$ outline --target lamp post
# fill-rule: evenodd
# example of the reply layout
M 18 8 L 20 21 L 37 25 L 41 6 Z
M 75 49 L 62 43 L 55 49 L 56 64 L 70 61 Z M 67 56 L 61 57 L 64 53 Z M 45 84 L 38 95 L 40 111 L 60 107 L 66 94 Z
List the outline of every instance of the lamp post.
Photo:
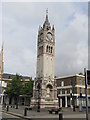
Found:
M 16 109 L 18 109 L 18 101 L 19 103 L 18 99 L 19 100 L 20 88 L 20 84 L 17 85 L 18 89 L 18 93 L 16 99 Z
M 60 96 L 58 96 L 58 101 L 59 99 L 58 103 L 59 101 L 59 109 L 60 107 Z
M 74 87 L 72 79 L 71 81 L 72 89 L 72 93 L 70 95 L 72 99 L 72 101 L 73 111 L 75 111 L 75 107 L 74 96 Z
M 6 91 L 4 91 L 4 105 L 6 108 Z
M 58 105 L 60 109 L 60 97 L 61 96 L 57 95 L 58 99 Z

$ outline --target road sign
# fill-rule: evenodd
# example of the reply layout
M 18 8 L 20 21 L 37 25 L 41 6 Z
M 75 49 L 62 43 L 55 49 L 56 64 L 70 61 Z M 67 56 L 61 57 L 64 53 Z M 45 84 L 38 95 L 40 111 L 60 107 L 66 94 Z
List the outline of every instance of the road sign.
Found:
M 87 70 L 87 84 L 90 85 L 90 70 Z

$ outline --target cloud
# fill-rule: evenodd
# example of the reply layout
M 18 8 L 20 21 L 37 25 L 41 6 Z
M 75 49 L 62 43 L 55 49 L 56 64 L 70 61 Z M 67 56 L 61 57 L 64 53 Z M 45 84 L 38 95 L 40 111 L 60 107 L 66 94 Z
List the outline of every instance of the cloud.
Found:
M 3 0 L 3 2 L 90 2 L 87 0 L 42 0 L 44 1 L 40 0 L 32 0 L 34 1 L 30 0 Z
M 57 34 L 59 35 L 57 39 L 60 39 L 60 41 L 57 41 L 56 48 L 57 48 L 56 51 L 56 62 L 57 60 L 56 66 L 56 70 L 58 67 L 58 71 L 57 69 L 56 73 L 59 77 L 60 74 L 63 75 L 73 74 L 81 72 L 83 72 L 83 70 L 86 66 L 87 68 L 88 62 L 87 63 L 88 55 L 88 17 L 86 15 L 78 13 L 77 13 L 74 15 L 74 19 L 71 20 L 69 24 L 63 32 L 63 34 L 61 35 Z M 60 49 L 59 47 L 60 45 Z
M 55 75 L 59 76 L 73 74 L 78 72 L 82 72 L 83 68 L 87 66 L 87 32 L 88 34 L 87 27 L 87 13 L 81 11 L 85 11 L 83 9 L 87 7 L 87 4 L 82 4 L 77 7 L 76 7 L 75 3 L 24 3 L 19 3 L 15 2 L 17 3 L 3 3 L 3 24 L 2 22 L 3 27 L 2 34 L 5 46 L 4 47 L 4 56 L 5 68 L 5 72 L 16 73 L 16 72 L 25 75 L 30 75 L 34 77 L 35 77 L 36 69 L 36 64 L 37 48 L 37 44 L 38 26 L 43 24 L 45 20 L 45 11 L 47 7 L 49 10 L 49 20 L 51 24 L 51 27 L 54 23 L 55 27 L 55 36 L 56 40 L 55 49 Z

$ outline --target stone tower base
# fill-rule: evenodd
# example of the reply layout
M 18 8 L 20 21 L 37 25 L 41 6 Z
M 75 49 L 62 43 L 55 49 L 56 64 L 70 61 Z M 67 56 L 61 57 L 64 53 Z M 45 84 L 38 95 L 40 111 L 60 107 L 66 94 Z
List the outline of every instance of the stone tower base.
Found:
M 48 101 L 41 99 L 40 102 L 40 108 L 49 108 L 54 107 L 58 108 L 59 104 L 58 106 L 58 100 Z M 37 107 L 38 105 L 38 100 L 32 99 L 31 102 L 30 107 Z

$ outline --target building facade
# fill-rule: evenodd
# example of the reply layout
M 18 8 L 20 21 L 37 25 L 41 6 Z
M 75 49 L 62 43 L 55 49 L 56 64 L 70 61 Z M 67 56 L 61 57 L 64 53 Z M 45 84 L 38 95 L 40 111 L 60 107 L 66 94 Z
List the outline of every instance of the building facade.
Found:
M 81 103 L 84 108 L 86 105 L 85 90 L 85 76 L 76 74 L 76 75 L 69 76 L 56 78 L 57 86 L 57 93 L 59 101 L 60 108 L 61 107 L 71 107 L 73 104 L 77 107 L 81 106 L 80 105 Z M 90 87 L 89 85 L 87 89 L 88 99 L 88 106 L 90 106 Z
M 10 104 L 15 104 L 15 102 L 14 98 L 11 99 L 13 100 L 9 99 L 8 95 L 6 95 L 6 89 L 8 82 L 12 80 L 13 78 L 13 77 L 17 76 L 13 74 L 3 73 L 2 76 L 2 80 L 1 93 L 1 104 L 5 104 L 3 103 Z M 19 102 L 18 100 L 19 105 L 30 105 L 30 96 L 26 95 L 19 95 Z M 24 80 L 25 82 L 29 82 L 31 79 L 31 77 L 25 76 L 21 76 Z M 1 77 L 0 79 L 1 81 Z
M 37 51 L 37 64 L 36 79 L 34 83 L 33 96 L 31 104 L 31 106 L 33 106 L 37 105 L 38 101 L 39 94 L 40 94 L 40 106 L 41 108 L 48 107 L 58 106 L 57 93 L 56 82 L 54 78 L 54 70 L 55 54 L 55 31 L 54 26 L 51 28 L 48 18 L 48 13 L 46 13 L 46 19 L 43 25 L 43 27 L 39 27 L 38 34 Z M 40 86 L 39 89 L 40 89 L 40 93 L 39 93 L 38 86 L 38 85 Z

